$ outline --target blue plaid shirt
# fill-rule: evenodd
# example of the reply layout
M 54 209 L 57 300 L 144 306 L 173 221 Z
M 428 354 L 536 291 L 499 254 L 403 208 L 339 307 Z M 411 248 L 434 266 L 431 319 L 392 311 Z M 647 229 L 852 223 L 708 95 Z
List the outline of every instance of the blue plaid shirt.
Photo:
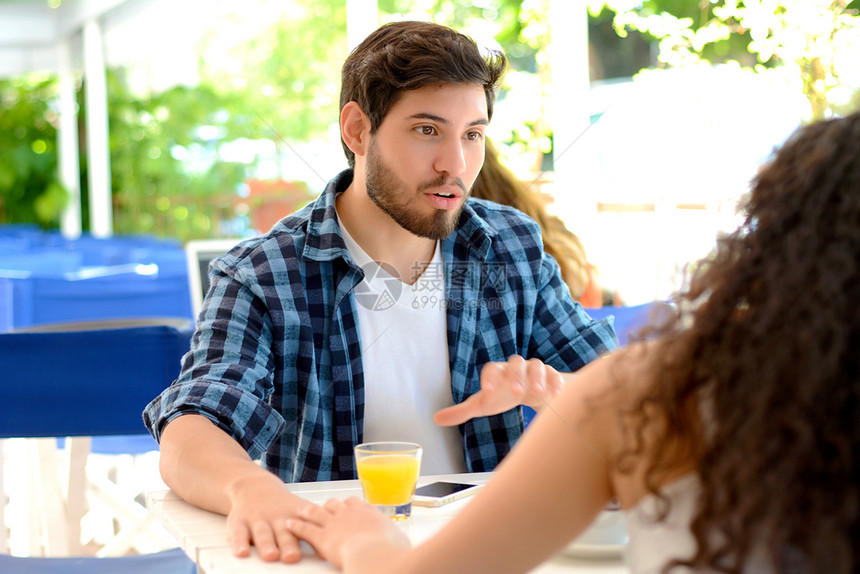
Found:
M 341 236 L 335 210 L 335 196 L 350 184 L 353 172 L 346 170 L 334 178 L 316 201 L 280 222 L 267 234 L 242 242 L 210 265 L 211 284 L 180 377 L 144 410 L 144 421 L 157 440 L 167 422 L 187 412 L 205 415 L 286 482 L 356 478 L 352 447 L 363 440 L 364 383 L 354 290 L 364 273 L 351 259 Z M 441 242 L 447 304 L 447 328 L 453 401 L 458 403 L 479 390 L 479 374 L 485 362 L 506 360 L 511 354 L 538 358 L 560 371 L 574 371 L 618 344 L 611 322 L 591 320 L 571 298 L 555 261 L 543 252 L 539 225 L 516 210 L 486 201 L 469 199 L 455 231 Z M 472 472 L 493 470 L 523 432 L 522 409 L 518 408 L 495 416 L 474 419 L 460 426 L 467 469 Z

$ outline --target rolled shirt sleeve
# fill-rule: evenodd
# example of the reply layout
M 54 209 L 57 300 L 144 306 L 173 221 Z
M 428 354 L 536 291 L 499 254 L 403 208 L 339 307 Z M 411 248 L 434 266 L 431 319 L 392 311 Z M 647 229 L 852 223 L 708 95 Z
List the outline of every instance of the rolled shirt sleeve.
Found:
M 226 256 L 214 262 L 211 272 L 211 289 L 200 315 L 190 351 L 183 359 L 183 368 L 179 379 L 148 405 L 144 412 L 144 422 L 158 441 L 165 425 L 177 417 L 189 413 L 202 415 L 236 439 L 252 458 L 259 458 L 280 434 L 285 426 L 284 418 L 275 411 L 268 400 L 274 389 L 273 378 L 276 370 L 273 355 L 271 319 L 261 306 L 254 280 L 247 281 L 247 275 L 234 266 L 235 258 Z

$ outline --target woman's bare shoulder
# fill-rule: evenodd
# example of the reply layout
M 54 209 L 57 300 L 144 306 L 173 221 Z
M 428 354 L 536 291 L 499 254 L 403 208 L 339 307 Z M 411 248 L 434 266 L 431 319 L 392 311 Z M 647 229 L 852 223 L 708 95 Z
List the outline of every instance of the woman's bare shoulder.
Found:
M 659 341 L 634 344 L 611 353 L 585 367 L 574 376 L 573 380 L 582 385 L 581 391 L 594 425 L 600 429 L 598 433 L 600 448 L 607 458 L 610 477 L 616 496 L 625 508 L 633 507 L 644 496 L 650 492 L 645 485 L 645 474 L 653 458 L 653 454 L 665 435 L 665 421 L 655 388 L 659 381 L 660 366 L 667 350 Z M 669 483 L 694 469 L 690 459 L 672 461 L 670 467 L 656 476 L 656 487 Z

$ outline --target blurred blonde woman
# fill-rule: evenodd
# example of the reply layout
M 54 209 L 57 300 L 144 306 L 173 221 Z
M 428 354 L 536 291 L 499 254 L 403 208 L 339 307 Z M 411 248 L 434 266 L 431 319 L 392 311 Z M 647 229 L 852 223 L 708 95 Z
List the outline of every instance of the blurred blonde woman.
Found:
M 545 251 L 553 257 L 559 265 L 563 279 L 570 289 L 572 297 L 585 307 L 594 308 L 603 306 L 601 291 L 594 278 L 594 267 L 587 259 L 584 247 L 579 238 L 567 228 L 561 219 L 548 213 L 541 197 L 524 182 L 520 180 L 505 166 L 500 161 L 498 151 L 490 141 L 486 140 L 484 164 L 471 190 L 471 197 L 485 199 L 517 208 L 536 221 L 541 228 Z

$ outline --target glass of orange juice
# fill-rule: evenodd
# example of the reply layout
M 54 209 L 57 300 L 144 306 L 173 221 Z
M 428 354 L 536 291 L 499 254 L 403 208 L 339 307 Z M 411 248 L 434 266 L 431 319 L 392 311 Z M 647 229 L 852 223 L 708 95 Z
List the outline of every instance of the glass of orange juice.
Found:
M 396 520 L 404 520 L 410 517 L 413 496 L 420 471 L 421 458 L 423 449 L 419 444 L 407 442 L 370 442 L 357 445 L 354 449 L 358 477 L 367 502 L 376 506 L 385 514 Z

